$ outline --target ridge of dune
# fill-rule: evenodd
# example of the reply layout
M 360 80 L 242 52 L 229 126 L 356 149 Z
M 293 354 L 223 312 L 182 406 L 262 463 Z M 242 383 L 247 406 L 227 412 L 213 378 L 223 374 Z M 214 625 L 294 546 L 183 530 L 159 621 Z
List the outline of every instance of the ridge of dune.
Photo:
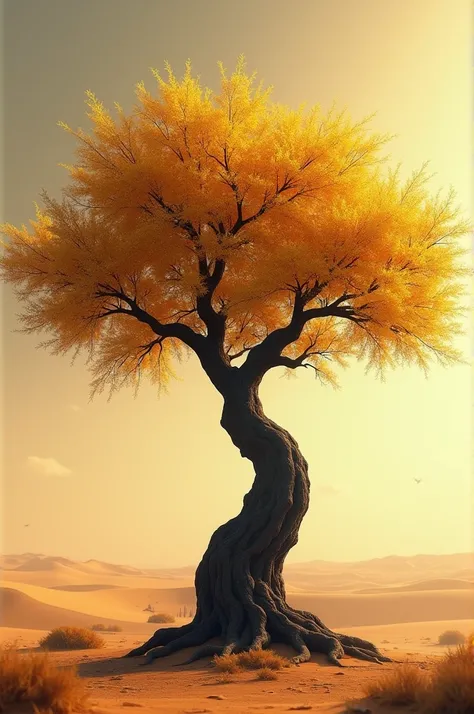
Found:
M 457 553 L 453 554 L 401 556 L 393 555 L 361 561 L 332 561 L 316 560 L 300 563 L 285 563 L 285 574 L 302 573 L 323 574 L 341 577 L 343 573 L 357 579 L 367 579 L 370 572 L 397 574 L 416 575 L 416 571 L 432 572 L 434 577 L 454 577 L 474 576 L 474 553 Z M 60 565 L 88 572 L 95 572 L 152 577 L 177 578 L 194 574 L 196 566 L 184 566 L 176 568 L 138 568 L 134 566 L 111 563 L 94 559 L 83 561 L 77 561 L 59 556 L 48 556 L 38 553 L 26 553 L 22 554 L 12 554 L 0 556 L 0 567 L 4 569 L 31 570 L 35 568 L 42 570 Z M 442 575 L 438 571 L 445 571 Z
M 75 592 L 85 592 L 101 590 L 105 590 L 119 588 L 124 587 L 120 585 L 110 584 L 90 583 L 92 584 L 80 584 L 58 585 L 52 585 L 48 586 L 48 589 Z
M 294 594 L 338 592 L 342 594 L 351 592 L 361 595 L 373 595 L 403 592 L 455 589 L 468 591 L 471 587 L 470 581 L 474 581 L 474 553 L 446 555 L 422 555 L 409 557 L 393 556 L 365 561 L 342 563 L 317 560 L 305 563 L 290 563 L 285 565 L 284 575 L 288 590 Z M 98 592 L 118 588 L 133 589 L 140 588 L 149 590 L 191 587 L 194 582 L 194 567 L 188 566 L 177 568 L 138 568 L 92 559 L 83 562 L 57 556 L 46 556 L 42 554 L 25 553 L 0 556 L 0 563 L 3 569 L 3 579 L 11 585 L 21 583 L 71 593 Z
M 105 588 L 113 587 L 128 588 L 166 588 L 180 586 L 184 587 L 193 585 L 194 578 L 186 577 L 179 579 L 166 579 L 150 576 L 138 576 L 94 573 L 81 571 L 74 568 L 67 568 L 63 567 L 48 571 L 27 571 L 5 570 L 0 574 L 0 578 L 12 584 L 21 583 L 56 589 L 79 589 L 89 586 L 101 585 Z
M 473 578 L 474 576 L 474 570 L 471 568 L 464 568 L 452 574 L 452 578 L 458 579 Z
M 111 564 L 106 562 L 91 559 L 82 563 L 76 563 L 76 567 L 82 566 L 87 572 L 94 572 L 114 574 L 135 575 L 140 576 L 144 574 L 143 570 L 131 566 Z
M 360 561 L 336 561 L 314 560 L 303 563 L 288 563 L 284 565 L 288 573 L 293 569 L 315 570 L 323 572 L 346 571 L 358 571 L 383 570 L 388 569 L 392 571 L 404 569 L 409 572 L 415 570 L 428 569 L 426 570 L 446 568 L 448 564 L 450 569 L 458 570 L 465 569 L 474 572 L 474 553 L 455 553 L 453 554 L 419 554 L 412 556 L 402 556 L 392 555 Z
M 422 581 L 398 586 L 369 588 L 355 591 L 355 594 L 375 594 L 403 592 L 414 592 L 432 590 L 474 590 L 474 582 L 465 580 L 457 579 L 439 578 L 441 579 Z
M 88 573 L 111 574 L 118 575 L 122 574 L 139 576 L 144 574 L 142 570 L 129 566 L 116 565 L 96 560 L 90 560 L 83 562 L 75 561 L 58 556 L 46 556 L 34 555 L 28 558 L 23 558 L 16 556 L 3 556 L 2 561 L 2 568 L 14 570 L 20 572 L 57 570 L 65 567 Z M 5 564 L 9 565 L 9 568 L 5 568 Z
M 75 567 L 75 563 L 65 558 L 44 556 L 45 557 L 41 557 L 36 556 L 21 563 L 14 568 L 13 569 L 17 571 L 34 571 L 57 570 L 66 567 Z
M 469 590 L 454 590 L 434 591 L 427 590 L 418 592 L 406 592 L 367 594 L 343 593 L 315 593 L 295 594 L 288 597 L 289 604 L 298 609 L 314 612 L 331 627 L 337 628 L 374 625 L 381 625 L 408 622 L 418 622 L 457 619 L 474 620 L 474 598 Z

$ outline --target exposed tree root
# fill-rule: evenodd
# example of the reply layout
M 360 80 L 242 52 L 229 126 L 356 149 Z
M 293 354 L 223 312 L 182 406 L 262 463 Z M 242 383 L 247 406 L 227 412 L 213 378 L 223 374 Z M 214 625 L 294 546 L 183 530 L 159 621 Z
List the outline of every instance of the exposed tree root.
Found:
M 371 643 L 362 639 L 333 632 L 323 625 L 319 619 L 305 612 L 294 610 L 288 607 L 286 613 L 275 611 L 274 603 L 269 607 L 268 602 L 264 609 L 267 615 L 266 630 L 264 637 L 260 631 L 254 632 L 250 642 L 248 635 L 249 627 L 244 628 L 240 638 L 231 641 L 222 633 L 217 618 L 212 616 L 201 622 L 196 621 L 179 628 L 164 628 L 159 630 L 143 645 L 129 652 L 125 657 L 132 657 L 146 655 L 144 665 L 151 663 L 154 659 L 164 657 L 189 647 L 198 647 L 191 656 L 181 664 L 187 665 L 201 659 L 214 656 L 268 648 L 272 642 L 285 643 L 293 648 L 297 654 L 289 661 L 294 664 L 300 664 L 309 660 L 312 653 L 323 653 L 332 665 L 342 667 L 340 660 L 344 655 L 376 663 L 391 662 L 390 658 L 385 656 Z M 219 637 L 223 641 L 219 644 L 208 643 L 208 640 Z

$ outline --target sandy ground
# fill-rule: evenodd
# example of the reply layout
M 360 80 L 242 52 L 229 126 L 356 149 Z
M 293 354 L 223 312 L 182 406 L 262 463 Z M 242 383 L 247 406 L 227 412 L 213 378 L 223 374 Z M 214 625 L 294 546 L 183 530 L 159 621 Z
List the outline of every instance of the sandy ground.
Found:
M 76 666 L 78 674 L 85 680 L 92 707 L 98 712 L 115 714 L 127 707 L 137 707 L 144 714 L 155 712 L 170 714 L 188 714 L 228 712 L 237 713 L 264 710 L 279 712 L 308 708 L 320 712 L 348 712 L 346 703 L 351 701 L 369 706 L 372 714 L 390 712 L 371 703 L 361 701 L 364 684 L 397 666 L 397 662 L 409 661 L 428 671 L 446 649 L 426 642 L 423 638 L 430 637 L 434 641 L 439 633 L 441 623 L 412 623 L 408 631 L 402 624 L 383 627 L 347 628 L 346 633 L 369 637 L 380 643 L 391 636 L 391 641 L 380 645 L 381 649 L 397 661 L 389 664 L 376 665 L 349 658 L 343 660 L 344 669 L 328 665 L 321 656 L 314 656 L 311 662 L 279 672 L 277 681 L 259 681 L 251 671 L 232 676 L 231 683 L 220 683 L 219 674 L 205 662 L 187 666 L 179 666 L 190 652 L 185 651 L 163 660 L 157 660 L 150 666 L 141 666 L 142 658 L 126 659 L 121 658 L 136 642 L 137 633 L 122 633 L 118 635 L 105 634 L 106 648 L 99 650 L 68 652 L 55 652 L 48 655 L 57 666 Z M 0 628 L 0 639 L 7 642 L 17 638 L 19 651 L 26 652 L 36 649 L 37 641 L 46 631 Z M 467 633 L 474 628 L 473 621 L 450 621 L 442 623 L 442 629 L 461 629 Z M 283 655 L 291 656 L 291 650 L 277 644 L 274 648 Z M 397 649 L 393 646 L 392 641 L 400 642 Z
M 0 642 L 16 642 L 21 652 L 37 650 L 39 639 L 54 627 L 62 625 L 90 626 L 97 622 L 121 625 L 123 632 L 103 634 L 107 646 L 99 650 L 49 653 L 51 658 L 58 666 L 76 666 L 78 673 L 85 681 L 92 705 L 97 713 L 114 714 L 135 707 L 144 713 L 191 714 L 229 712 L 234 714 L 262 710 L 280 712 L 307 710 L 337 714 L 352 711 L 345 703 L 359 700 L 360 712 L 369 707 L 371 714 L 387 714 L 392 711 L 360 699 L 365 683 L 398 666 L 397 662 L 410 661 L 427 670 L 447 649 L 436 645 L 439 634 L 448 629 L 460 630 L 466 635 L 474 631 L 474 574 L 467 559 L 455 556 L 418 556 L 427 559 L 416 567 L 405 559 L 354 564 L 305 564 L 288 569 L 288 599 L 293 604 L 318 613 L 332 627 L 373 641 L 396 662 L 378 665 L 345 658 L 343 670 L 329 665 L 317 655 L 309 663 L 283 670 L 275 681 L 260 681 L 250 672 L 234 675 L 229 683 L 220 682 L 218 673 L 204 661 L 187 667 L 179 666 L 189 653 L 182 652 L 144 667 L 142 658 L 120 659 L 126 652 L 149 637 L 157 626 L 146 622 L 149 612 L 144 610 L 149 604 L 157 611 L 165 611 L 175 615 L 181 607 L 194 607 L 191 570 L 147 571 L 93 561 L 78 564 L 66 559 L 26 556 L 4 556 L 0 597 Z M 324 586 L 319 592 L 312 590 L 319 576 Z M 281 653 L 291 656 L 291 650 L 276 646 Z M 177 619 L 177 624 L 184 624 L 188 619 Z M 359 593 L 366 587 L 371 593 Z

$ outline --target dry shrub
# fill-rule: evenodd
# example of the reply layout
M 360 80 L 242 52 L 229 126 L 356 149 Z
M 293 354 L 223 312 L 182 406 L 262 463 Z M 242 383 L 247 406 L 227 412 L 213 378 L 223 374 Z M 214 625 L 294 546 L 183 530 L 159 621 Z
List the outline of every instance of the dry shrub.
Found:
M 213 659 L 214 664 L 217 669 L 221 672 L 229 674 L 238 672 L 242 669 L 237 660 L 238 655 L 227 654 L 229 655 L 215 656 Z
M 468 640 L 468 644 L 459 645 L 455 650 L 447 653 L 434 667 L 430 674 L 421 671 L 412 665 L 405 663 L 376 682 L 369 684 L 365 694 L 382 699 L 385 702 L 393 705 L 408 704 L 417 704 L 422 714 L 473 714 L 474 710 L 474 633 Z
M 174 623 L 176 619 L 172 615 L 165 613 L 157 613 L 150 616 L 147 621 L 149 623 Z
M 40 647 L 49 650 L 65 650 L 88 649 L 96 649 L 101 648 L 105 645 L 105 641 L 94 632 L 84 628 L 63 626 L 56 628 L 51 631 L 43 638 L 39 642 Z
M 109 625 L 107 626 L 102 623 L 100 623 L 92 625 L 90 629 L 93 631 L 106 632 L 118 633 L 123 631 L 123 628 L 117 625 Z
M 474 635 L 472 635 L 468 644 L 458 646 L 455 651 L 450 652 L 437 663 L 431 675 L 430 687 L 427 694 L 423 712 L 427 714 L 472 714 L 474 710 Z
M 258 670 L 256 677 L 257 679 L 262 680 L 276 680 L 278 677 L 277 673 L 272 669 L 271 670 L 268 666 Z
M 466 639 L 463 633 L 457 630 L 448 630 L 439 635 L 438 642 L 439 645 L 461 645 L 465 643 Z
M 74 669 L 70 668 L 59 670 L 49 660 L 47 654 L 30 653 L 26 654 L 19 654 L 15 649 L 16 644 L 0 646 L 0 712 L 10 712 L 20 708 L 25 711 L 23 707 L 26 703 L 31 706 L 31 712 L 48 712 L 48 714 L 69 714 L 88 711 L 87 698 L 83 682 L 78 678 Z
M 237 655 L 239 663 L 243 669 L 260 669 L 267 668 L 273 670 L 279 670 L 286 666 L 288 662 L 286 659 L 271 650 L 249 650 L 251 651 L 241 653 Z
M 404 663 L 394 670 L 383 675 L 376 681 L 368 683 L 365 692 L 368 696 L 377 698 L 388 704 L 395 705 L 410 705 L 416 703 L 420 700 L 420 696 L 424 693 L 428 684 L 428 679 L 425 674 L 414 665 Z
M 250 670 L 260 670 L 264 669 L 275 670 L 280 670 L 287 665 L 287 660 L 271 650 L 251 650 L 251 651 L 214 657 L 214 663 L 217 669 L 223 672 L 234 673 L 243 669 Z
M 217 678 L 216 683 L 221 684 L 227 684 L 232 683 L 235 681 L 233 675 L 233 673 L 229 672 L 221 672 L 221 673 Z

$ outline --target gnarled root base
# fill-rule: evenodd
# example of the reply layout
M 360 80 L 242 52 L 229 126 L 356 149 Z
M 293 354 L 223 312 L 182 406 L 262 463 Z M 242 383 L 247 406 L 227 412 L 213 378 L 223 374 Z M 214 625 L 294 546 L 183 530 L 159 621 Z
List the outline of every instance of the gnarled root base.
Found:
M 205 657 L 268 648 L 273 641 L 288 644 L 296 651 L 296 655 L 290 661 L 296 665 L 309 660 L 312 652 L 325 654 L 331 664 L 341 667 L 340 660 L 344 655 L 376 663 L 391 662 L 390 658 L 386 657 L 371 643 L 355 637 L 332 632 L 315 616 L 308 612 L 296 610 L 288 606 L 277 610 L 274 603 L 263 603 L 260 598 L 258 604 L 266 615 L 266 627 L 251 627 L 249 622 L 239 637 L 229 637 L 227 633 L 223 633 L 216 617 L 210 616 L 201 622 L 196 620 L 182 627 L 158 629 L 144 645 L 130 651 L 125 657 L 146 656 L 145 664 L 151 663 L 154 659 L 167 656 L 180 650 L 191 647 L 198 647 L 191 657 L 182 664 L 189 664 Z M 207 641 L 217 637 L 222 637 L 222 644 L 211 644 Z

